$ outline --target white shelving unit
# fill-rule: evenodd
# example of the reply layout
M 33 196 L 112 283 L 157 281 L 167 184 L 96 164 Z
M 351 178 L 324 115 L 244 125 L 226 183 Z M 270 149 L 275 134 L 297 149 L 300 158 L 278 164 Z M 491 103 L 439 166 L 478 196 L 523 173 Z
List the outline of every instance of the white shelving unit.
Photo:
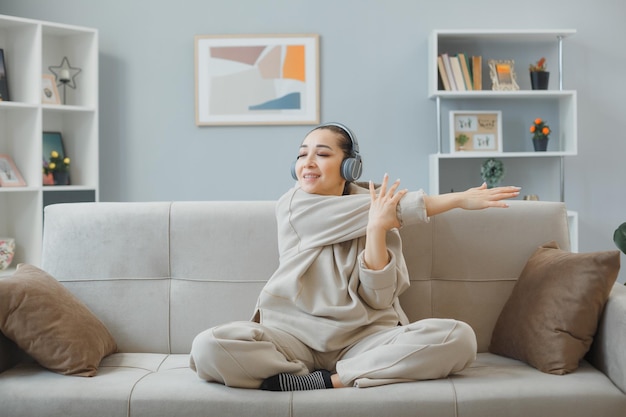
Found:
M 22 262 L 39 265 L 43 223 L 43 206 L 56 202 L 99 201 L 98 136 L 98 31 L 93 29 L 0 15 L 0 48 L 4 50 L 10 100 L 0 102 L 0 153 L 10 155 L 26 182 L 25 187 L 0 187 L 0 236 L 16 238 L 16 253 L 12 267 Z M 72 186 L 44 186 L 42 179 L 42 135 L 43 131 L 58 131 L 62 133 L 66 155 L 71 158 L 70 173 Z M 66 88 L 66 105 L 41 104 L 42 74 L 50 73 L 48 66 L 59 66 L 64 57 L 68 58 L 72 66 L 81 68 L 81 72 L 76 78 L 76 89 Z M 12 273 L 13 269 L 0 271 L 0 276 Z
M 496 158 L 502 160 L 504 165 L 504 183 L 522 187 L 522 193 L 538 195 L 541 200 L 552 201 L 565 201 L 564 158 L 577 155 L 577 91 L 564 89 L 563 50 L 564 40 L 575 34 L 576 30 L 434 30 L 429 38 L 429 97 L 436 102 L 437 134 L 437 153 L 429 156 L 430 194 L 436 194 L 467 189 L 481 182 L 480 167 L 486 158 Z M 450 152 L 449 111 L 495 111 L 502 111 L 503 148 L 501 152 Z M 482 79 L 483 89 L 479 91 L 447 91 L 439 89 L 437 57 L 443 53 L 453 55 L 464 53 L 468 56 L 482 56 Z M 517 76 L 518 91 L 492 91 L 488 65 L 490 59 L 515 61 L 514 70 Z M 538 116 L 544 119 L 552 129 L 547 152 L 534 152 L 529 127 Z M 550 78 L 549 90 L 531 90 L 528 66 L 546 56 Z M 578 249 L 578 217 L 576 212 L 569 211 L 571 242 L 572 251 Z

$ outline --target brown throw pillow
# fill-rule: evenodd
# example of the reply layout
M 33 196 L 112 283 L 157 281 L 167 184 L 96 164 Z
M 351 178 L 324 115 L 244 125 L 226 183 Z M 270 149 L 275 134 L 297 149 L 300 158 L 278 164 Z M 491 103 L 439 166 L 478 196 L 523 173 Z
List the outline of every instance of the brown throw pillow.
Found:
M 54 278 L 45 272 L 31 265 L 21 264 L 11 277 L 0 279 L 0 331 L 30 355 L 41 365 L 53 371 L 67 375 L 94 376 L 103 357 L 115 352 L 117 349 L 115 341 L 105 326 L 82 302 Z
M 572 253 L 561 250 L 555 242 L 550 242 L 537 249 L 529 259 L 499 317 L 493 332 L 489 352 L 523 361 L 545 373 L 562 375 L 573 372 L 589 349 L 598 326 L 598 322 L 620 267 L 620 251 L 612 251 L 588 253 Z

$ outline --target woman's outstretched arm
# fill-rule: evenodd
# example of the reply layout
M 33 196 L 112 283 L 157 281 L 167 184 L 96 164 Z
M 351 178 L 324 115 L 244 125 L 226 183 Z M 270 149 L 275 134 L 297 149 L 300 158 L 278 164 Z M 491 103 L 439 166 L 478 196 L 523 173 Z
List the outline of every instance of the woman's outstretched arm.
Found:
M 455 208 L 460 208 L 468 210 L 478 210 L 493 207 L 505 208 L 509 206 L 504 200 L 519 196 L 520 187 L 509 186 L 503 187 L 498 187 L 489 189 L 485 182 L 481 186 L 469 189 L 465 191 L 431 196 L 424 196 L 424 200 L 428 217 L 437 215 Z

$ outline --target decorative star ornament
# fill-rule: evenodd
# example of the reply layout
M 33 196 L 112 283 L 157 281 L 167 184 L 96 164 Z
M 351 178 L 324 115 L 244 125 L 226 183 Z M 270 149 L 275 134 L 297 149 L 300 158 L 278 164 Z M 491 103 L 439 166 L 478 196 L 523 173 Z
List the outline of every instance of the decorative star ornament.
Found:
M 48 66 L 49 70 L 55 75 L 57 82 L 57 86 L 67 86 L 71 88 L 76 89 L 75 77 L 83 70 L 80 68 L 71 66 L 67 57 L 64 57 L 60 66 Z

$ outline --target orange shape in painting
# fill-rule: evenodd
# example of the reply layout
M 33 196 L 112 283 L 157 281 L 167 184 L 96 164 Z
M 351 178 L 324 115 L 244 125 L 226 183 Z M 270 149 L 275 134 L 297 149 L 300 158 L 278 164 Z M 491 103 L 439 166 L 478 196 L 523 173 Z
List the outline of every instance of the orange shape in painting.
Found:
M 305 45 L 287 45 L 285 60 L 283 66 L 283 78 L 289 78 L 305 82 Z

